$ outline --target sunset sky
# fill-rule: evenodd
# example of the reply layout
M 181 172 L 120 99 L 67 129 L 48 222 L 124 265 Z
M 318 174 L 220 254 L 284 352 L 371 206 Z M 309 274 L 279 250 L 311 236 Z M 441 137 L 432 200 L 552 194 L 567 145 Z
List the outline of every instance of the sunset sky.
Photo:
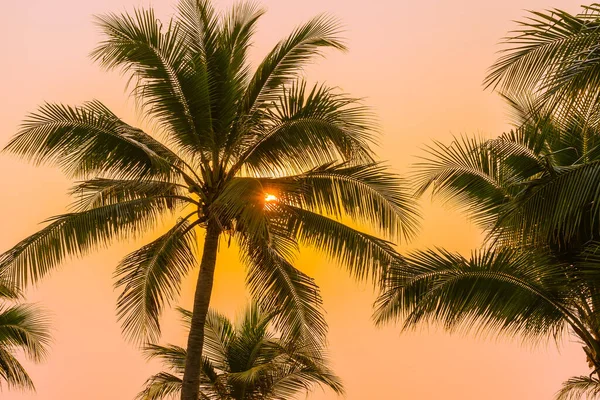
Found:
M 482 81 L 499 48 L 498 41 L 530 10 L 557 8 L 578 12 L 581 0 L 445 0 L 441 1 L 261 0 L 268 11 L 259 24 L 252 55 L 254 64 L 294 27 L 322 11 L 338 17 L 345 27 L 349 53 L 331 53 L 305 70 L 307 78 L 324 82 L 364 99 L 377 115 L 381 128 L 381 144 L 376 153 L 396 172 L 407 174 L 423 146 L 435 139 L 447 142 L 461 133 L 495 136 L 508 127 L 506 110 L 496 93 L 483 90 Z M 374 327 L 371 318 L 374 294 L 370 283 L 355 283 L 344 270 L 314 252 L 304 250 L 297 264 L 320 284 L 329 325 L 329 350 L 333 368 L 345 382 L 348 400 L 383 399 L 437 399 L 450 400 L 551 399 L 563 380 L 588 371 L 581 347 L 573 338 L 564 338 L 558 350 L 553 342 L 535 348 L 519 344 L 517 339 L 447 334 L 434 326 L 423 326 L 413 332 L 400 334 L 399 326 Z M 173 13 L 177 0 L 140 1 L 136 0 L 0 0 L 0 36 L 2 40 L 0 119 L 0 147 L 4 147 L 26 114 L 46 101 L 73 105 L 98 98 L 133 126 L 140 122 L 134 103 L 125 90 L 126 78 L 104 71 L 87 56 L 101 38 L 91 16 L 98 13 L 131 11 L 134 7 L 152 5 L 164 21 Z M 156 363 L 147 363 L 134 346 L 123 339 L 116 318 L 112 273 L 119 259 L 159 233 L 154 231 L 138 242 L 118 243 L 84 258 L 71 260 L 28 293 L 29 300 L 42 303 L 52 319 L 54 341 L 50 357 L 44 364 L 27 366 L 38 389 L 37 394 L 2 391 L 2 399 L 132 400 L 148 376 L 160 368 Z M 43 219 L 67 211 L 69 181 L 55 168 L 34 166 L 4 153 L 0 157 L 1 184 L 0 201 L 0 254 L 39 228 Z M 401 244 L 400 251 L 437 246 L 467 254 L 481 243 L 480 233 L 454 208 L 426 198 L 422 202 L 424 219 L 418 236 L 410 243 Z M 244 272 L 234 248 L 221 245 L 212 306 L 233 317 L 245 306 Z M 168 311 L 163 319 L 164 341 L 183 344 L 185 338 L 175 314 Z M 196 276 L 187 281 L 179 304 L 189 308 Z M 335 399 L 334 393 L 317 390 L 309 399 Z M 231 0 L 214 0 L 219 10 L 232 5 Z

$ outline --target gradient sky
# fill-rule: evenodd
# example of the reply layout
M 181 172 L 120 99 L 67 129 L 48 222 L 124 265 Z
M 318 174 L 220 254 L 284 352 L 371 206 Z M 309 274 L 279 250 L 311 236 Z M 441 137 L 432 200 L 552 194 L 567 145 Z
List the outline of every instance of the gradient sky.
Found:
M 445 1 L 262 0 L 268 11 L 259 25 L 251 60 L 255 62 L 295 26 L 319 12 L 330 12 L 344 23 L 350 52 L 330 55 L 305 71 L 311 80 L 324 81 L 365 99 L 378 116 L 382 129 L 381 147 L 377 153 L 400 173 L 406 173 L 423 146 L 435 138 L 446 142 L 459 133 L 498 135 L 507 125 L 506 110 L 496 95 L 480 86 L 487 67 L 493 62 L 499 39 L 525 14 L 524 8 L 536 10 L 555 7 L 577 12 L 580 0 L 506 0 L 502 1 L 460 0 Z M 441 399 L 448 400 L 551 399 L 563 380 L 587 371 L 579 343 L 566 337 L 558 351 L 553 342 L 533 349 L 509 338 L 489 339 L 447 334 L 433 326 L 400 335 L 398 326 L 375 328 L 371 321 L 372 287 L 353 282 L 344 271 L 311 251 L 304 251 L 298 265 L 314 277 L 321 287 L 330 328 L 329 341 L 333 367 L 346 383 L 347 399 Z M 100 37 L 92 21 L 92 14 L 126 11 L 149 2 L 133 0 L 37 0 L 19 1 L 1 0 L 0 8 L 2 47 L 0 117 L 0 147 L 5 145 L 25 115 L 45 101 L 75 104 L 95 98 L 101 100 L 132 125 L 139 121 L 133 103 L 124 89 L 125 80 L 117 74 L 104 72 L 87 57 Z M 70 261 L 29 293 L 30 300 L 42 303 L 52 316 L 55 339 L 50 359 L 42 365 L 28 366 L 39 393 L 2 392 L 2 398 L 12 400 L 54 399 L 69 400 L 132 399 L 148 376 L 159 369 L 157 364 L 146 363 L 137 350 L 123 340 L 114 312 L 117 293 L 113 288 L 112 273 L 119 259 L 142 242 L 117 244 L 84 258 Z M 57 169 L 35 167 L 4 154 L 0 158 L 1 183 L 0 204 L 0 253 L 37 229 L 45 218 L 66 211 L 68 182 Z M 424 220 L 419 236 L 401 250 L 439 245 L 466 254 L 480 243 L 480 233 L 452 208 L 427 199 L 423 201 Z M 221 247 L 212 306 L 234 317 L 247 301 L 243 284 L 243 270 L 233 249 Z M 184 336 L 173 313 L 168 312 L 163 320 L 164 340 L 183 344 Z M 152 3 L 161 18 L 172 14 L 176 0 L 156 0 Z M 195 276 L 187 281 L 180 303 L 189 308 Z M 336 398 L 332 393 L 317 391 L 308 398 L 320 400 Z M 217 8 L 231 5 L 231 0 L 216 0 Z

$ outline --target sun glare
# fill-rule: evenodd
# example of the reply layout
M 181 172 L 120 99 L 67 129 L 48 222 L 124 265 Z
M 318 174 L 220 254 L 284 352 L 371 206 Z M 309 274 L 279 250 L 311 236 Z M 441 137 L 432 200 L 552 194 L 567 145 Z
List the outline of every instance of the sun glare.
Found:
M 270 194 L 266 193 L 268 194 L 265 194 L 265 202 L 274 202 L 278 200 L 278 198 L 274 195 Z

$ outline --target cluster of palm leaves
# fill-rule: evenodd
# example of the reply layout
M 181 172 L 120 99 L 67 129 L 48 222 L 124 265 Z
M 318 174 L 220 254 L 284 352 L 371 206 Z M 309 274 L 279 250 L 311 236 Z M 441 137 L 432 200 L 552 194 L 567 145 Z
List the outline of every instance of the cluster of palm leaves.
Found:
M 569 379 L 558 394 L 558 399 L 593 398 L 600 394 L 600 123 L 600 52 L 600 5 L 592 5 L 577 16 L 558 10 L 545 13 L 536 12 L 508 39 L 505 53 L 491 69 L 486 84 L 500 89 L 514 114 L 515 129 L 491 140 L 465 137 L 457 138 L 450 144 L 435 143 L 427 148 L 427 154 L 417 166 L 418 193 L 430 192 L 459 206 L 487 233 L 486 245 L 469 258 L 441 249 L 418 251 L 390 269 L 376 305 L 376 320 L 380 322 L 403 318 L 405 329 L 423 321 L 439 321 L 449 330 L 475 330 L 482 333 L 499 332 L 533 341 L 561 339 L 568 330 L 580 339 L 590 367 L 590 375 Z
M 235 324 L 223 315 L 211 310 L 208 315 L 205 326 L 205 338 L 199 399 L 244 400 L 290 399 L 300 392 L 309 390 L 315 383 L 331 388 L 336 394 L 344 393 L 339 379 L 329 370 L 322 352 L 299 337 L 292 339 L 279 337 L 274 334 L 273 323 L 276 313 L 263 311 L 256 303 L 247 307 L 241 319 Z M 148 380 L 144 389 L 137 397 L 141 400 L 156 400 L 179 394 L 182 384 L 181 377 L 185 368 L 186 350 L 176 345 L 161 346 L 151 345 L 144 349 L 148 357 L 161 360 L 168 370 L 153 376 Z M 185 325 L 189 328 L 192 314 L 188 311 L 179 309 Z
M 323 85 L 308 86 L 300 75 L 304 66 L 328 49 L 345 50 L 337 21 L 321 15 L 298 27 L 282 41 L 252 71 L 247 58 L 256 24 L 264 12 L 252 3 L 238 3 L 225 13 L 217 13 L 209 0 L 180 0 L 174 18 L 162 24 L 151 9 L 140 9 L 131 14 L 108 14 L 96 20 L 105 38 L 91 54 L 107 70 L 118 70 L 130 77 L 131 92 L 154 131 L 151 135 L 125 122 L 96 99 L 78 106 L 46 104 L 30 115 L 5 150 L 40 164 L 54 164 L 78 181 L 74 186 L 72 211 L 51 218 L 43 229 L 20 242 L 0 257 L 1 275 L 20 287 L 37 282 L 71 256 L 80 256 L 114 241 L 141 235 L 166 220 L 174 222 L 165 234 L 124 258 L 116 270 L 116 285 L 121 291 L 116 310 L 126 336 L 138 343 L 156 342 L 160 335 L 160 315 L 177 298 L 182 280 L 195 268 L 200 266 L 186 352 L 181 394 L 183 400 L 198 400 L 203 364 L 202 349 L 219 243 L 236 241 L 247 270 L 247 284 L 256 301 L 266 310 L 278 309 L 273 320 L 285 339 L 301 336 L 305 346 L 320 347 L 326 332 L 318 285 L 293 265 L 300 246 L 312 246 L 347 267 L 356 278 L 379 278 L 398 256 L 389 241 L 412 236 L 417 216 L 412 196 L 404 182 L 375 160 L 371 147 L 377 135 L 371 112 L 355 98 Z M 341 222 L 342 216 L 374 229 L 370 234 Z M 197 249 L 197 231 L 205 232 L 202 252 Z
M 0 306 L 0 388 L 5 384 L 10 389 L 15 388 L 34 389 L 34 384 L 22 365 L 16 357 L 15 353 L 19 352 L 35 363 L 46 358 L 50 341 L 50 332 L 48 320 L 40 309 L 34 305 L 28 304 L 10 304 L 23 298 L 20 291 L 10 285 L 0 283 L 0 298 L 5 303 Z

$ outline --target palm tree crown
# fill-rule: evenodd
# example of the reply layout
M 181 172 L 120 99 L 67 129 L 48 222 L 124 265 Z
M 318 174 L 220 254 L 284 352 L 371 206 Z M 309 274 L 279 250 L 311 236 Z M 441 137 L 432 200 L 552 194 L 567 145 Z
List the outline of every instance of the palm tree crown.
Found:
M 327 386 L 337 393 L 344 393 L 339 379 L 327 367 L 322 352 L 303 342 L 301 336 L 290 341 L 276 336 L 270 328 L 276 313 L 265 313 L 257 304 L 252 304 L 246 309 L 242 318 L 235 324 L 224 316 L 214 311 L 209 312 L 205 327 L 205 344 L 200 391 L 202 399 L 237 400 L 246 400 L 289 399 L 299 392 L 308 390 L 315 384 Z M 151 345 L 146 350 L 148 357 L 161 359 L 169 371 L 156 374 L 148 380 L 144 389 L 137 397 L 141 400 L 157 400 L 176 395 L 181 389 L 181 377 L 185 364 L 186 352 L 183 348 L 172 345 L 163 346 Z M 185 323 L 188 327 L 191 320 L 191 313 L 180 308 Z
M 108 14 L 97 19 L 105 38 L 91 54 L 106 69 L 119 69 L 131 77 L 133 92 L 145 114 L 163 134 L 165 143 L 122 120 L 97 100 L 75 107 L 47 103 L 29 117 L 5 149 L 39 163 L 53 163 L 80 180 L 71 191 L 76 197 L 72 212 L 52 218 L 45 228 L 17 244 L 0 258 L 0 270 L 20 285 L 38 281 L 70 255 L 81 255 L 107 243 L 149 230 L 164 213 L 181 216 L 165 234 L 124 258 L 117 269 L 117 285 L 122 291 L 117 307 L 125 335 L 139 342 L 158 339 L 160 312 L 177 296 L 182 279 L 197 265 L 196 229 L 206 229 L 189 338 L 182 399 L 196 400 L 205 320 L 208 309 L 219 240 L 224 234 L 238 243 L 248 271 L 248 286 L 265 308 L 282 307 L 277 319 L 285 337 L 301 331 L 319 341 L 327 329 L 321 313 L 319 291 L 312 279 L 295 268 L 292 262 L 300 244 L 313 246 L 346 265 L 356 277 L 376 277 L 398 256 L 388 241 L 413 234 L 416 218 L 414 204 L 402 181 L 376 162 L 370 147 L 375 135 L 371 113 L 354 98 L 320 84 L 309 88 L 298 75 L 304 65 L 327 49 L 345 50 L 337 22 L 326 16 L 315 17 L 276 45 L 252 73 L 246 57 L 257 22 L 264 11 L 249 3 L 236 4 L 228 13 L 217 14 L 208 0 L 180 0 L 175 18 L 163 25 L 150 10 L 138 10 L 131 15 Z M 383 240 L 340 223 L 342 214 L 374 227 Z M 268 192 L 278 201 L 264 201 Z

